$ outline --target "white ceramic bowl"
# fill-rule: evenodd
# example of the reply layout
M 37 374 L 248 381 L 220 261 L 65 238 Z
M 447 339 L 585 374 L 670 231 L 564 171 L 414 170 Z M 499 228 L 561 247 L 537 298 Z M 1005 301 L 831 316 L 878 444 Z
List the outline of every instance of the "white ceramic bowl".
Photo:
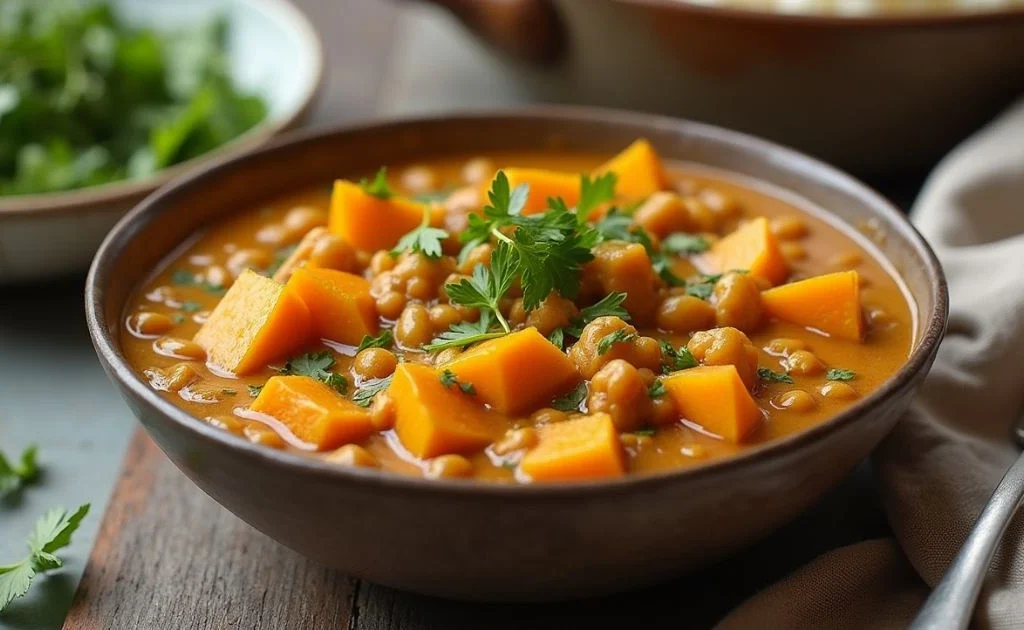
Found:
M 230 157 L 260 145 L 277 133 L 296 125 L 308 111 L 321 85 L 323 72 L 323 51 L 317 33 L 304 15 L 286 0 L 114 0 L 113 4 L 129 23 L 165 28 L 194 23 L 219 12 L 230 22 L 228 56 L 237 84 L 262 96 L 268 104 L 267 119 L 241 136 L 212 151 L 139 180 L 124 181 L 65 192 L 7 197 L 0 197 L 0 283 L 32 280 L 85 269 L 106 233 L 121 216 L 145 196 L 175 176 L 201 164 Z

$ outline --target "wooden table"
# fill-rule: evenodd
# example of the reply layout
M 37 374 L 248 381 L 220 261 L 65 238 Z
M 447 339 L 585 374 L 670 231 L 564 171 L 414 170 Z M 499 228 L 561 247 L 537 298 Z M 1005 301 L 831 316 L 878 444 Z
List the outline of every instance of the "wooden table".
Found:
M 461 604 L 402 593 L 345 576 L 289 551 L 241 522 L 190 483 L 139 429 L 133 438 L 65 625 L 68 629 L 207 628 L 511 628 L 562 628 L 568 623 L 598 627 L 708 627 L 744 599 L 828 549 L 888 532 L 866 463 L 812 509 L 762 543 L 701 573 L 650 589 L 609 598 L 558 605 L 532 606 Z M 477 47 L 451 21 L 421 6 L 396 7 L 380 0 L 300 0 L 324 34 L 330 59 L 327 89 L 315 116 L 316 123 L 435 108 L 516 103 L 516 90 L 496 85 L 486 66 L 475 65 Z

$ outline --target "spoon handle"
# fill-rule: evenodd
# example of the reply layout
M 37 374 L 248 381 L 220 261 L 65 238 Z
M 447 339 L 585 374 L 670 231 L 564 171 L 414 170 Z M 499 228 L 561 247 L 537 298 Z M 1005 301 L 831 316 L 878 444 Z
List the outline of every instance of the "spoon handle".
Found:
M 1011 467 L 993 493 L 960 551 L 941 581 L 932 592 L 911 626 L 910 630 L 959 630 L 968 628 L 978 595 L 997 546 L 1014 514 L 1024 498 L 1024 454 Z

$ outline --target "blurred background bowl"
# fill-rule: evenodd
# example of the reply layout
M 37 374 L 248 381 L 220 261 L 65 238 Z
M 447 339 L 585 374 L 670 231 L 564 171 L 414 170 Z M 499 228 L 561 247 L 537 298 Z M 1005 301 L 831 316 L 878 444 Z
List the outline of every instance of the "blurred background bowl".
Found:
M 997 113 L 1024 90 L 1024 4 L 1019 0 L 976 3 L 935 0 L 888 2 L 881 0 L 808 0 L 802 4 L 770 0 L 432 0 L 445 7 L 495 48 L 503 70 L 513 74 L 534 100 L 581 103 L 662 113 L 701 120 L 771 138 L 865 176 L 895 176 L 928 168 L 950 148 Z M 873 11 L 870 7 L 887 5 L 896 9 Z
M 163 30 L 196 23 L 215 15 L 223 15 L 228 25 L 228 57 L 235 84 L 264 98 L 268 111 L 266 118 L 247 132 L 209 152 L 137 180 L 128 180 L 64 192 L 0 197 L 0 283 L 26 281 L 85 269 L 106 233 L 124 213 L 152 191 L 175 176 L 202 164 L 233 156 L 260 145 L 278 133 L 296 125 L 307 114 L 323 81 L 323 52 L 321 42 L 307 18 L 287 0 L 112 0 L 113 7 L 128 23 Z

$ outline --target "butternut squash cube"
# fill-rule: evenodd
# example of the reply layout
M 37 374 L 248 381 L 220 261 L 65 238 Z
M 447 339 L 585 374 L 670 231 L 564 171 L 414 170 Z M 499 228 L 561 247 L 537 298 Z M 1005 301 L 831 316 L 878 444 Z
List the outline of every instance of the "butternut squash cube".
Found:
M 784 281 L 789 273 L 788 265 L 770 228 L 768 220 L 764 217 L 758 217 L 744 224 L 717 242 L 703 257 L 711 266 L 715 272 L 722 273 L 735 270 L 744 270 L 753 275 L 759 276 L 776 285 Z
M 371 295 L 369 282 L 360 276 L 335 270 L 300 268 L 293 273 L 286 286 L 286 291 L 292 292 L 301 298 L 309 308 L 313 334 L 320 337 L 350 345 L 358 345 L 365 335 L 376 335 L 378 328 L 378 318 L 375 302 Z
M 512 415 L 546 405 L 553 397 L 563 392 L 580 378 L 567 355 L 534 328 L 530 327 L 480 344 L 461 354 L 444 366 L 455 374 L 459 381 L 473 384 L 479 399 L 501 413 Z
M 514 189 L 521 184 L 526 184 L 530 186 L 528 199 L 522 211 L 523 216 L 543 212 L 548 208 L 548 197 L 561 197 L 568 207 L 573 207 L 578 203 L 580 191 L 580 174 L 525 168 L 507 168 L 503 170 L 509 181 L 510 189 Z M 484 186 L 482 199 L 489 203 L 487 195 L 491 182 L 487 181 Z
M 746 387 L 734 365 L 705 365 L 675 372 L 662 378 L 663 384 L 679 410 L 681 417 L 694 423 L 729 442 L 741 443 L 758 428 L 763 420 L 762 412 Z
M 344 444 L 361 441 L 367 438 L 373 430 L 369 411 L 342 397 L 325 384 L 307 376 L 291 375 L 279 375 L 270 378 L 250 406 L 250 410 L 271 416 L 283 425 L 300 440 L 315 445 L 320 451 L 334 449 Z
M 402 363 L 397 366 L 388 391 L 395 408 L 395 430 L 402 445 L 417 458 L 430 458 L 440 455 L 478 450 L 493 442 L 507 430 L 509 424 L 506 418 L 486 408 L 472 396 L 463 393 L 457 387 L 449 389 L 440 381 L 440 372 L 424 364 Z
M 421 224 L 425 210 L 424 205 L 411 200 L 395 196 L 388 199 L 381 199 L 364 191 L 361 186 L 350 181 L 338 180 L 334 185 L 330 209 L 328 231 L 337 235 L 357 249 L 371 252 L 394 247 L 403 236 Z
M 598 413 L 576 419 L 547 425 L 541 428 L 538 445 L 526 453 L 519 467 L 535 481 L 563 481 L 597 479 L 622 476 L 625 472 L 625 461 L 618 435 L 611 416 L 606 413 Z
M 666 181 L 660 157 L 647 139 L 638 139 L 617 155 L 597 169 L 594 173 L 614 172 L 617 176 L 616 192 L 618 197 L 638 199 L 647 197 L 664 188 Z
M 225 370 L 241 375 L 260 369 L 269 362 L 286 357 L 302 347 L 311 338 L 310 311 L 299 296 L 284 289 L 284 285 L 247 269 L 235 281 L 194 337 L 194 341 L 205 350 L 209 361 Z
M 812 277 L 773 288 L 761 293 L 761 301 L 765 313 L 780 320 L 821 331 L 833 337 L 859 342 L 863 337 L 863 321 L 859 293 L 860 283 L 857 271 L 845 271 Z

